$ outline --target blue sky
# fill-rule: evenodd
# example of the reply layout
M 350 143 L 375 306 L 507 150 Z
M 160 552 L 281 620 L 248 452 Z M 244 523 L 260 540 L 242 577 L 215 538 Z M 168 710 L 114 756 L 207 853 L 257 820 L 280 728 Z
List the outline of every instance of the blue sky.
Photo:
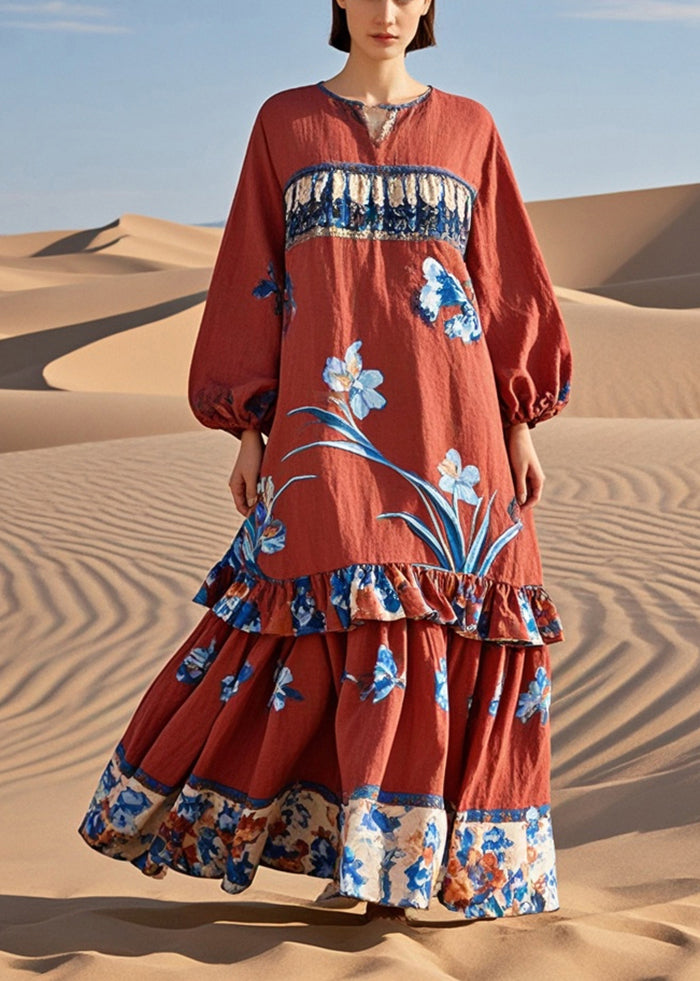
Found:
M 3 181 L 0 187 L 0 233 L 103 226 L 126 211 L 184 222 L 216 222 L 227 215 L 253 117 L 263 99 L 277 90 L 329 78 L 341 68 L 346 56 L 327 45 L 331 0 L 98 0 L 87 2 L 17 0 L 0 3 L 0 68 Z M 645 0 L 435 0 L 438 47 L 410 54 L 407 64 L 416 80 L 480 100 L 490 109 L 501 132 L 526 201 L 700 181 L 700 77 L 697 54 L 700 44 L 700 3 Z

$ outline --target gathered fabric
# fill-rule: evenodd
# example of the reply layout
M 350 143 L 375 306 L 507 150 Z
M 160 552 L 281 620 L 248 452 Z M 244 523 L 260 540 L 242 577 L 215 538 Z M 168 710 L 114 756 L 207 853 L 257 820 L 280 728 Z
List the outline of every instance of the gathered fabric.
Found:
M 250 886 L 259 865 L 333 880 L 345 896 L 402 907 L 427 908 L 432 898 L 472 919 L 557 909 L 557 884 L 549 798 L 550 666 L 546 647 L 517 648 L 466 638 L 441 625 L 419 620 L 372 621 L 353 631 L 289 637 L 245 634 L 209 612 L 161 671 L 144 697 L 104 771 L 79 831 L 90 846 L 112 857 L 129 861 L 147 875 L 162 875 L 169 868 L 195 876 L 219 878 L 225 891 L 237 894 Z

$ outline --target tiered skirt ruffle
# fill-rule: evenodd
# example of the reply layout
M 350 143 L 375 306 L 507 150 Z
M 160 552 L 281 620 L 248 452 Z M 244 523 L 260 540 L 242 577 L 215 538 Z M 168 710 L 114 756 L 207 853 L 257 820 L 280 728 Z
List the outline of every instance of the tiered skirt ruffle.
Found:
M 289 579 L 274 579 L 252 574 L 235 555 L 235 543 L 206 576 L 193 600 L 210 608 L 230 625 L 245 631 L 299 636 L 308 633 L 351 629 L 367 620 L 423 619 L 450 627 L 457 633 L 473 638 L 517 645 L 551 644 L 563 639 L 561 622 L 554 604 L 542 585 L 516 585 L 479 576 L 409 563 L 359 563 L 333 570 Z
M 150 685 L 106 767 L 79 830 L 87 844 L 109 856 L 130 861 L 148 875 L 162 875 L 168 867 L 191 875 L 219 878 L 225 891 L 238 894 L 251 884 L 259 865 L 334 880 L 341 894 L 394 906 L 426 908 L 433 898 L 470 919 L 540 912 L 559 908 L 550 807 L 550 664 L 547 646 L 513 646 L 468 637 L 443 624 L 424 619 L 372 619 L 349 630 L 288 635 L 240 631 L 210 609 Z

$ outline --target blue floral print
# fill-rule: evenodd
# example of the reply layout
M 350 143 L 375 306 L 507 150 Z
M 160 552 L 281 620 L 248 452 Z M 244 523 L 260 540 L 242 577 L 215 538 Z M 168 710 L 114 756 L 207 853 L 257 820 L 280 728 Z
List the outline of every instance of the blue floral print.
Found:
M 417 892 L 427 899 L 429 899 L 431 890 L 432 880 L 432 868 L 426 863 L 424 858 L 421 856 L 414 861 L 405 871 L 408 887 L 411 892 Z
M 234 860 L 233 856 L 229 855 L 227 862 L 227 875 L 231 883 L 243 889 L 247 888 L 250 884 L 252 880 L 254 869 L 254 865 L 249 859 L 247 855 L 244 854 Z
M 332 878 L 334 874 L 337 856 L 337 852 L 332 843 L 328 838 L 322 837 L 315 837 L 312 842 L 310 848 L 310 853 L 312 865 L 315 874 L 322 878 Z
M 133 833 L 136 827 L 136 818 L 151 807 L 151 802 L 146 794 L 131 787 L 126 787 L 117 797 L 111 812 L 111 823 L 120 831 Z
M 470 465 L 463 467 L 460 454 L 456 449 L 449 449 L 444 459 L 437 467 L 442 476 L 439 481 L 439 488 L 452 494 L 454 501 L 462 500 L 470 504 L 476 505 L 480 502 L 473 486 L 480 481 L 480 473 L 477 467 Z
M 201 819 L 205 812 L 213 806 L 211 801 L 202 795 L 188 793 L 181 795 L 178 801 L 176 809 L 177 814 L 190 822 L 195 822 Z
M 379 807 L 374 802 L 363 816 L 360 822 L 360 827 L 369 829 L 373 831 L 378 830 L 385 834 L 393 834 L 400 826 L 401 822 L 399 816 L 391 816 L 387 814 Z
M 285 335 L 291 323 L 297 308 L 293 295 L 293 285 L 289 271 L 285 275 L 285 286 L 283 291 L 277 280 L 274 264 L 271 260 L 268 265 L 268 278 L 262 278 L 252 290 L 254 296 L 264 299 L 271 295 L 275 295 L 275 315 L 283 314 L 282 329 L 282 335 Z
M 434 821 L 429 821 L 424 835 L 423 844 L 424 848 L 431 848 L 435 853 L 443 842 L 438 827 Z
M 421 898 L 421 903 L 428 905 L 431 897 L 434 873 L 439 867 L 441 862 L 444 843 L 435 821 L 428 820 L 423 836 L 421 853 L 417 859 L 405 869 L 408 889 L 413 893 L 418 893 Z
M 386 645 L 381 644 L 378 650 L 371 683 L 363 675 L 358 678 L 344 671 L 341 676 L 341 681 L 348 680 L 356 683 L 360 688 L 360 697 L 363 701 L 373 692 L 372 702 L 376 703 L 383 700 L 396 688 L 405 689 L 405 673 L 400 676 L 393 653 Z
M 464 287 L 454 274 L 450 273 L 437 259 L 429 256 L 423 262 L 422 269 L 426 282 L 419 294 L 419 313 L 431 327 L 437 319 L 439 311 L 445 307 L 460 307 L 460 313 L 455 314 L 444 321 L 443 328 L 446 335 L 451 339 L 460 338 L 464 344 L 472 343 L 482 336 L 481 324 L 472 298 L 468 297 Z
M 400 608 L 400 600 L 381 565 L 366 564 L 356 567 L 358 571 L 357 578 L 358 589 L 371 589 L 374 594 L 380 601 L 384 609 L 391 613 L 397 612 Z M 352 579 L 352 568 L 350 571 Z
M 523 623 L 532 639 L 540 636 L 537 622 L 535 618 L 531 602 L 528 596 L 522 589 L 518 589 L 516 594 Z
M 294 596 L 290 604 L 290 608 L 295 634 L 300 635 L 319 631 L 325 628 L 325 614 L 317 609 L 315 600 L 312 592 L 310 576 L 298 578 L 295 582 L 296 587 Z
M 221 854 L 218 838 L 214 829 L 210 828 L 204 828 L 198 842 L 198 850 L 204 865 L 210 864 L 218 858 Z
M 448 710 L 448 683 L 446 661 L 446 657 L 439 657 L 438 667 L 435 672 L 435 700 L 439 707 L 446 711 Z
M 427 908 L 435 888 L 440 903 L 472 920 L 558 909 L 556 868 L 549 805 L 457 811 L 448 824 L 442 799 L 392 793 L 387 804 L 376 786 L 358 787 L 341 800 L 326 786 L 300 782 L 279 791 L 276 797 L 252 801 L 245 792 L 191 776 L 182 788 L 150 789 L 159 783 L 127 762 L 119 745 L 101 780 L 79 831 L 88 843 L 103 853 L 131 861 L 146 873 L 162 875 L 164 865 L 198 876 L 222 877 L 225 891 L 238 894 L 249 886 L 262 857 L 268 866 L 336 879 L 343 894 L 399 906 Z
M 333 392 L 347 392 L 350 408 L 357 418 L 364 419 L 371 409 L 381 409 L 386 401 L 383 395 L 375 390 L 384 381 L 383 374 L 377 369 L 363 369 L 359 349 L 362 345 L 362 340 L 357 340 L 348 347 L 342 360 L 336 357 L 328 357 L 322 377 Z
M 548 722 L 551 697 L 551 683 L 544 666 L 539 665 L 535 673 L 535 677 L 530 683 L 526 692 L 520 694 L 515 715 L 525 724 L 536 712 L 540 711 L 540 723 L 545 726 Z
M 330 574 L 331 594 L 330 599 L 333 606 L 343 627 L 348 628 L 351 622 L 349 595 L 347 576 L 342 575 L 345 570 L 335 570 Z
M 273 691 L 268 702 L 268 707 L 271 707 L 278 711 L 282 710 L 285 706 L 287 697 L 296 700 L 303 700 L 302 694 L 290 685 L 293 680 L 293 674 L 288 666 L 282 664 L 279 668 L 276 678 Z
M 177 680 L 188 684 L 196 684 L 204 675 L 215 658 L 217 642 L 215 637 L 207 648 L 196 647 L 189 651 L 177 669 L 176 674 Z
M 358 563 L 320 575 L 291 578 L 287 581 L 285 602 L 290 606 L 290 633 L 345 629 L 364 618 L 368 601 L 373 605 L 373 618 L 386 621 L 415 615 L 450 626 L 460 633 L 486 640 L 491 639 L 491 621 L 501 630 L 501 617 L 494 617 L 490 597 L 496 584 L 488 579 L 478 583 L 471 576 L 458 579 L 452 596 L 442 605 L 436 602 L 428 592 L 426 584 L 432 589 L 432 570 L 437 567 L 427 564 L 393 569 L 382 564 Z M 258 581 L 236 560 L 233 545 L 210 572 L 195 597 L 195 601 L 210 607 L 217 617 L 240 630 L 254 632 L 262 630 L 261 611 L 249 594 L 273 581 L 262 575 Z M 513 626 L 512 642 L 527 647 L 538 646 L 552 638 L 561 639 L 561 623 L 546 592 L 541 586 L 512 587 L 522 615 Z M 414 600 L 422 604 L 418 611 Z M 502 634 L 492 639 L 502 640 Z
M 374 688 L 373 703 L 385 699 L 395 688 L 405 688 L 405 674 L 399 677 L 397 667 L 393 653 L 386 645 L 382 644 L 378 650 L 374 673 L 373 690 Z
M 288 824 L 293 824 L 302 829 L 307 829 L 311 821 L 311 812 L 305 802 L 305 793 L 300 784 L 291 788 L 280 810 L 280 814 Z
M 276 493 L 272 476 L 262 476 L 258 483 L 258 499 L 253 509 L 241 526 L 240 530 L 233 543 L 233 553 L 240 564 L 246 567 L 254 576 L 263 574 L 258 565 L 257 559 L 260 553 L 271 554 L 284 549 L 286 541 L 286 528 L 282 521 L 273 517 L 273 508 L 276 500 L 294 481 L 308 479 L 316 475 L 299 475 L 288 480 Z
M 350 452 L 386 467 L 403 477 L 415 490 L 427 513 L 427 521 L 412 512 L 383 512 L 377 519 L 399 518 L 431 549 L 438 563 L 437 568 L 485 576 L 498 553 L 523 528 L 520 519 L 513 521 L 489 546 L 487 538 L 496 490 L 486 504 L 479 524 L 478 517 L 485 499 L 476 495 L 474 488 L 480 477 L 477 467 L 462 467 L 461 457 L 455 449 L 449 449 L 438 469 L 441 474 L 439 488 L 451 490 L 451 500 L 446 500 L 431 483 L 418 475 L 391 462 L 375 447 L 359 428 L 345 400 L 330 397 L 336 411 L 306 405 L 290 409 L 287 414 L 307 413 L 345 438 L 337 440 L 319 440 L 296 447 L 283 456 L 282 460 L 313 447 L 325 446 Z M 329 357 L 323 376 L 336 391 L 348 391 L 352 375 L 345 362 Z M 475 509 L 470 522 L 471 533 L 469 540 L 465 539 L 458 506 L 460 500 L 473 505 Z M 348 348 L 346 355 L 358 346 L 360 342 L 356 342 Z
M 365 884 L 367 880 L 360 871 L 363 866 L 363 862 L 356 856 L 352 848 L 346 845 L 343 849 L 341 867 L 341 889 L 348 891 L 352 896 L 352 890 Z
M 221 684 L 220 701 L 227 702 L 232 696 L 238 692 L 240 685 L 251 677 L 254 672 L 254 668 L 247 659 L 241 667 L 236 675 L 230 674 L 221 679 Z

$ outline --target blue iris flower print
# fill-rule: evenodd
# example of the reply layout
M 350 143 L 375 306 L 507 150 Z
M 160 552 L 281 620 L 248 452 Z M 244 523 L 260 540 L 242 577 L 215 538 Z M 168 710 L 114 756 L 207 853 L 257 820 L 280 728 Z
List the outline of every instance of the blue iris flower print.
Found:
M 373 688 L 374 688 L 373 702 L 377 702 L 387 697 L 394 688 L 405 688 L 405 675 L 399 676 L 397 666 L 392 651 L 383 643 L 378 649 L 377 659 L 375 664 Z
M 268 702 L 268 707 L 271 707 L 278 711 L 282 710 L 285 706 L 287 697 L 297 700 L 303 700 L 302 694 L 290 685 L 293 680 L 293 675 L 289 667 L 285 665 L 280 667 L 276 679 L 273 691 Z
M 477 467 L 470 465 L 463 467 L 459 452 L 455 448 L 447 450 L 444 460 L 436 467 L 441 474 L 438 486 L 443 490 L 453 495 L 454 500 L 462 500 L 470 504 L 477 505 L 480 499 L 474 490 L 474 485 L 480 481 L 480 473 Z
M 516 717 L 520 718 L 523 723 L 527 722 L 536 712 L 540 711 L 540 724 L 545 725 L 548 721 L 551 698 L 551 683 L 544 667 L 540 665 L 536 670 L 535 677 L 530 683 L 527 692 L 520 694 L 516 711 Z
M 293 295 L 293 286 L 289 271 L 285 275 L 285 285 L 283 290 L 278 282 L 273 262 L 268 263 L 268 278 L 261 278 L 251 292 L 258 298 L 264 299 L 271 295 L 275 295 L 275 315 L 283 314 L 282 329 L 282 335 L 286 334 L 297 308 Z
M 300 475 L 290 478 L 276 493 L 272 476 L 262 476 L 258 483 L 258 499 L 252 511 L 244 521 L 232 545 L 233 553 L 238 562 L 254 575 L 259 576 L 264 575 L 257 564 L 260 553 L 273 554 L 284 549 L 286 542 L 286 528 L 283 522 L 273 516 L 273 507 L 280 496 L 294 481 L 312 479 L 316 475 Z
M 294 448 L 283 456 L 282 461 L 313 446 L 348 452 L 390 469 L 410 484 L 425 512 L 424 517 L 418 508 L 400 512 L 388 511 L 377 515 L 377 519 L 400 519 L 424 542 L 435 556 L 436 568 L 482 576 L 486 575 L 498 554 L 524 527 L 517 511 L 507 513 L 511 523 L 490 543 L 488 537 L 496 491 L 487 500 L 475 493 L 474 486 L 480 478 L 477 467 L 463 466 L 459 453 L 453 448 L 448 450 L 438 469 L 441 474 L 439 487 L 412 471 L 402 468 L 388 459 L 360 429 L 347 402 L 331 396 L 334 410 L 304 404 L 288 411 L 287 415 L 307 413 L 342 437 L 337 439 L 319 439 Z M 357 365 L 349 367 L 338 359 L 328 358 L 324 377 L 335 391 L 350 391 L 354 371 L 359 372 Z M 473 505 L 468 540 L 462 525 L 459 502 Z M 347 358 L 359 344 L 355 342 L 346 353 Z M 440 490 L 451 493 L 447 501 Z
M 448 709 L 448 691 L 447 676 L 446 657 L 439 657 L 438 667 L 435 672 L 435 699 L 439 707 L 447 711 Z
M 213 638 L 208 648 L 197 647 L 192 649 L 185 657 L 177 669 L 176 676 L 177 680 L 185 683 L 192 684 L 200 680 L 206 672 L 216 655 L 216 638 Z
M 358 339 L 348 347 L 342 360 L 336 357 L 328 357 L 322 375 L 323 379 L 333 392 L 347 392 L 351 410 L 357 418 L 364 419 L 371 409 L 381 409 L 385 404 L 386 398 L 375 389 L 384 381 L 382 372 L 376 369 L 363 369 L 359 349 L 363 342 Z
M 378 647 L 377 657 L 371 682 L 366 675 L 362 675 L 358 678 L 344 671 L 340 681 L 347 680 L 357 683 L 360 688 L 360 699 L 364 701 L 369 695 L 373 693 L 372 703 L 377 703 L 385 698 L 396 688 L 405 689 L 405 674 L 399 676 L 397 666 L 392 651 L 384 643 Z
M 238 692 L 240 685 L 251 677 L 255 671 L 253 667 L 247 659 L 241 667 L 236 675 L 227 675 L 221 681 L 221 686 L 220 701 L 227 702 L 232 696 Z
M 434 324 L 441 308 L 458 306 L 461 311 L 443 322 L 444 332 L 450 339 L 459 338 L 466 344 L 478 340 L 482 333 L 481 325 L 475 308 L 464 287 L 454 274 L 450 273 L 438 260 L 429 256 L 424 260 L 422 268 L 426 281 L 420 292 L 419 301 L 420 313 L 429 325 Z

